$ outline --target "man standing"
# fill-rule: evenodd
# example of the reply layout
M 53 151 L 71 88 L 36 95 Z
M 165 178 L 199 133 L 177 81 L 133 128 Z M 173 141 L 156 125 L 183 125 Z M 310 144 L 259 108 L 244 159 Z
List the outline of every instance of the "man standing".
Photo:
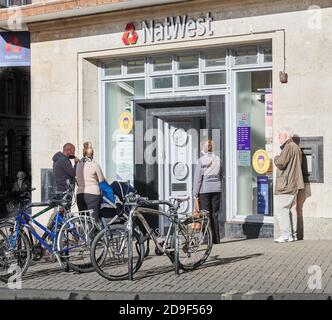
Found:
M 76 164 L 80 161 L 75 155 L 75 146 L 70 143 L 66 143 L 63 147 L 63 152 L 57 152 L 53 157 L 53 172 L 56 184 L 57 192 L 62 192 L 66 191 L 68 187 L 66 182 L 68 178 L 70 182 L 73 186 L 75 182 L 76 168 Z M 74 168 L 70 160 L 74 158 L 75 164 Z
M 61 153 L 60 151 L 55 154 L 52 159 L 53 161 L 53 173 L 56 185 L 56 192 L 59 193 L 65 192 L 68 188 L 67 181 L 68 179 L 73 187 L 75 183 L 76 169 L 76 164 L 80 161 L 75 155 L 75 147 L 72 143 L 67 143 L 63 146 L 63 150 Z M 56 210 L 55 209 L 48 222 L 47 228 L 51 230 L 55 223 Z M 71 203 L 63 209 L 69 211 L 71 207 Z M 46 232 L 45 232 L 42 237 L 45 240 L 48 236 Z M 74 159 L 75 163 L 74 167 L 69 159 Z M 71 202 L 71 197 L 66 198 Z M 43 249 L 43 255 L 46 253 Z M 68 272 L 68 266 L 66 270 Z
M 297 215 L 295 210 L 295 207 L 298 191 L 304 188 L 304 184 L 301 166 L 302 160 L 302 152 L 298 145 L 293 141 L 291 129 L 287 128 L 283 128 L 279 130 L 279 138 L 281 153 L 274 158 L 274 164 L 277 166 L 274 204 L 275 212 L 275 219 L 279 222 L 281 236 L 274 241 L 280 243 L 295 241 L 297 240 Z

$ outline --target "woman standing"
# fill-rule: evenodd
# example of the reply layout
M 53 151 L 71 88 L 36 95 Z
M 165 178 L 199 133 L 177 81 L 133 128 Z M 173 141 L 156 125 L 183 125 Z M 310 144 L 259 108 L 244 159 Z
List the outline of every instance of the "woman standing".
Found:
M 222 182 L 222 163 L 220 157 L 214 154 L 214 144 L 212 140 L 207 140 L 202 145 L 202 151 L 203 155 L 199 158 L 195 169 L 193 193 L 194 197 L 199 199 L 201 209 L 209 211 L 212 233 L 213 243 L 215 244 L 220 243 L 219 224 L 218 216 L 220 205 Z
M 92 209 L 93 213 L 92 215 L 96 221 L 99 221 L 99 214 L 102 197 L 99 186 L 99 184 L 105 180 L 102 171 L 100 167 L 93 159 L 94 151 L 90 142 L 84 142 L 83 157 L 77 165 L 76 168 L 76 176 L 78 188 L 77 189 L 77 204 L 79 210 L 88 210 Z

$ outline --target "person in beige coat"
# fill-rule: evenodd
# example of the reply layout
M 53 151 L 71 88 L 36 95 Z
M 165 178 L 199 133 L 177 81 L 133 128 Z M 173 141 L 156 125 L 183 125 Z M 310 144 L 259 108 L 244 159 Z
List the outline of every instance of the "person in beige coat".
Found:
M 295 208 L 298 191 L 304 188 L 304 184 L 301 164 L 302 166 L 302 153 L 300 147 L 293 141 L 291 128 L 283 128 L 279 130 L 279 140 L 281 147 L 281 153 L 274 158 L 274 163 L 277 167 L 275 187 L 274 208 L 275 214 L 275 218 L 279 224 L 280 230 L 280 237 L 275 239 L 275 242 L 280 243 L 291 242 L 297 240 L 297 214 Z
M 77 206 L 80 211 L 85 210 L 94 210 L 92 215 L 96 221 L 99 221 L 99 215 L 102 196 L 100 189 L 99 184 L 105 180 L 102 170 L 97 162 L 93 161 L 93 155 L 94 153 L 92 145 L 90 142 L 84 142 L 83 157 L 77 165 L 76 168 L 77 192 Z

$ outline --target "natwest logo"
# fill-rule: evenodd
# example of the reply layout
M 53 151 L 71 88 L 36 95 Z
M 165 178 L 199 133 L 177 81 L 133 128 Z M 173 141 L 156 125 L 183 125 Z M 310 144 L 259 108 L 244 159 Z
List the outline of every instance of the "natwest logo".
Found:
M 128 23 L 126 26 L 124 34 L 123 32 L 122 40 L 125 45 L 132 45 L 137 43 L 138 37 L 137 32 L 136 34 L 135 28 L 133 23 Z
M 17 36 L 13 35 L 12 35 L 6 43 L 5 48 L 6 52 L 12 52 L 17 53 L 21 51 L 22 50 L 22 46 L 20 44 Z

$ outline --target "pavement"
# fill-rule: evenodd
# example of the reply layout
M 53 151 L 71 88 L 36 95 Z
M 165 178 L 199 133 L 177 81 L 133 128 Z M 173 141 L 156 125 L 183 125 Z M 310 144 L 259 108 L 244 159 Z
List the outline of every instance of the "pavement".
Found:
M 7 283 L 0 281 L 0 299 L 60 299 L 141 300 L 153 300 L 157 299 L 178 300 L 246 300 L 253 299 L 257 300 L 286 299 L 332 299 L 332 240 L 304 240 L 290 243 L 278 244 L 271 239 L 224 239 L 221 244 L 215 245 L 206 263 L 196 270 L 189 272 L 182 271 L 177 276 L 169 259 L 164 256 L 156 256 L 153 249 L 149 257 L 145 260 L 139 272 L 134 275 L 134 280 L 109 281 L 101 277 L 96 272 L 79 274 L 75 272 L 67 273 L 60 269 L 58 264 L 38 262 L 31 266 L 22 281 L 22 289 L 9 289 Z

